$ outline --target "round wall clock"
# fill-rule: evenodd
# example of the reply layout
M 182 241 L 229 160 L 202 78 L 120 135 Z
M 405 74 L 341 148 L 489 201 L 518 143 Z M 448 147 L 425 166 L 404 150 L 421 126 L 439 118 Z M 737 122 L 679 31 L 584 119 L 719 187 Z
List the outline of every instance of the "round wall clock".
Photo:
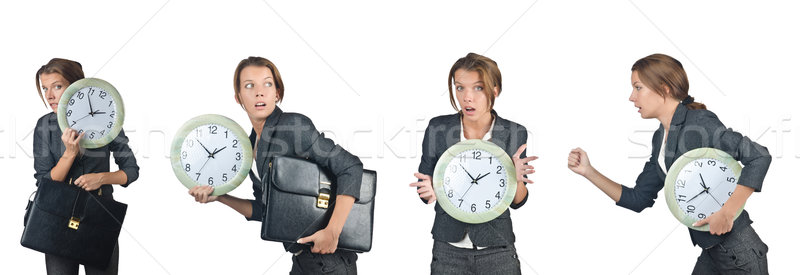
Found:
M 253 161 L 252 148 L 248 135 L 237 123 L 226 117 L 219 115 L 208 114 L 189 119 L 177 132 L 173 140 L 171 148 L 171 162 L 174 173 L 184 186 L 190 188 L 200 185 L 214 186 L 213 196 L 220 195 L 228 193 L 237 187 L 248 175 Z
M 473 139 L 460 142 L 450 147 L 438 160 L 433 177 L 433 186 L 439 205 L 452 217 L 462 222 L 474 224 L 487 222 L 494 219 L 505 211 L 513 200 L 517 185 L 514 165 L 511 159 L 502 148 L 490 142 L 477 139 Z
M 709 231 L 709 225 L 697 227 L 691 225 L 697 221 L 707 218 L 720 209 L 730 197 L 735 189 L 743 167 L 732 157 L 723 151 L 712 148 L 698 148 L 685 153 L 674 162 L 667 174 L 665 184 L 665 197 L 670 210 L 679 221 L 691 229 L 702 231 Z M 743 210 L 743 206 L 736 212 L 735 220 Z
M 72 128 L 80 133 L 84 133 L 84 137 L 80 141 L 81 147 L 90 149 L 105 146 L 115 139 L 122 129 L 124 118 L 124 108 L 122 99 L 117 90 L 109 83 L 103 80 L 95 78 L 84 78 L 73 83 L 66 89 L 59 100 L 57 116 L 58 124 L 63 133 L 67 128 Z

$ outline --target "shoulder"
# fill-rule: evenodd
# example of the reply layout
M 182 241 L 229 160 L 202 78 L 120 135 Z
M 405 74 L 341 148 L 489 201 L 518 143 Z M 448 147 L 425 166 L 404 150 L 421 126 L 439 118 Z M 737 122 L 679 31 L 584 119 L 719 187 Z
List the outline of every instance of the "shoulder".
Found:
M 688 110 L 686 116 L 686 123 L 689 125 L 694 125 L 712 127 L 718 127 L 722 124 L 717 115 L 713 111 L 698 109 L 700 110 Z
M 57 121 L 57 118 L 55 113 L 54 112 L 50 112 L 50 113 L 44 115 L 37 120 L 37 126 L 39 126 L 43 125 L 47 122 Z
M 459 116 L 456 112 L 456 114 L 443 115 L 437 116 L 429 120 L 428 128 L 429 127 L 441 126 L 444 125 L 455 124 L 461 120 L 459 120 Z
M 498 115 L 496 116 L 495 127 L 499 125 L 513 133 L 527 133 L 527 131 L 526 127 L 520 124 L 510 120 L 506 119 L 503 118 Z
M 278 125 L 283 126 L 306 126 L 310 125 L 313 126 L 313 122 L 310 118 L 305 115 L 299 113 L 287 112 L 283 112 L 278 122 Z

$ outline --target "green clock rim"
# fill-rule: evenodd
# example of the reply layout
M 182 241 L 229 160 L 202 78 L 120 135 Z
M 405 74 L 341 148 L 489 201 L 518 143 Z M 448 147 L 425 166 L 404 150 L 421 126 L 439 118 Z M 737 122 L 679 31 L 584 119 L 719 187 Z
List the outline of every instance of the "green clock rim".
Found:
M 221 115 L 213 114 L 206 114 L 192 118 L 181 126 L 176 133 L 173 139 L 170 151 L 170 157 L 172 169 L 179 181 L 188 189 L 196 186 L 200 186 L 185 173 L 181 165 L 180 154 L 182 145 L 187 135 L 192 131 L 199 126 L 209 124 L 216 124 L 228 128 L 241 142 L 243 154 L 244 153 L 242 167 L 235 176 L 227 183 L 214 188 L 212 196 L 224 195 L 238 187 L 245 179 L 248 175 L 253 163 L 253 157 L 252 146 L 249 137 L 240 125 L 231 119 Z
M 62 133 L 69 127 L 66 116 L 66 110 L 70 98 L 78 91 L 87 87 L 95 87 L 103 89 L 111 95 L 116 105 L 115 110 L 116 114 L 114 123 L 109 134 L 97 140 L 83 139 L 80 140 L 80 146 L 84 148 L 91 149 L 102 147 L 112 142 L 117 137 L 123 126 L 125 116 L 123 100 L 116 88 L 106 81 L 98 78 L 86 78 L 73 82 L 64 92 L 59 100 L 57 120 Z
M 691 218 L 682 211 L 675 200 L 676 196 L 675 191 L 675 183 L 681 169 L 686 165 L 697 159 L 706 158 L 712 158 L 723 161 L 734 173 L 737 179 L 737 184 L 740 177 L 742 168 L 738 161 L 724 151 L 714 148 L 703 147 L 705 148 L 697 148 L 687 152 L 681 156 L 672 164 L 671 168 L 668 172 L 665 181 L 665 198 L 670 211 L 677 220 L 689 228 L 699 231 L 710 231 L 708 224 L 699 227 L 692 226 L 693 222 Z M 740 215 L 744 208 L 744 205 L 735 213 L 734 220 Z
M 480 213 L 472 213 L 464 212 L 447 199 L 437 199 L 437 203 L 451 216 L 456 219 L 465 223 L 476 224 L 484 223 L 493 220 L 506 211 L 513 200 L 517 187 L 516 174 L 513 162 L 506 152 L 501 148 L 493 143 L 487 141 L 476 139 L 472 139 L 459 142 L 447 149 L 438 160 L 434 172 L 432 185 L 437 198 L 447 198 L 443 186 L 444 173 L 448 164 L 455 156 L 464 151 L 478 149 L 486 151 L 490 153 L 497 158 L 507 171 L 506 176 L 508 182 L 507 191 L 499 204 L 484 212 Z

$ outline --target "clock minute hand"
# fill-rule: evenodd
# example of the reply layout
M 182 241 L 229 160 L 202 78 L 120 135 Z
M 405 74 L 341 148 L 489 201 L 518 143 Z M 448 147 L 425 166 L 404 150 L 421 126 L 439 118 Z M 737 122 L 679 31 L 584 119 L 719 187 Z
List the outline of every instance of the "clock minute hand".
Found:
M 693 197 L 687 201 L 687 203 L 691 201 L 696 198 L 703 193 L 707 192 L 707 190 L 705 189 L 703 190 Z
M 213 156 L 213 154 L 200 142 L 197 138 L 196 140 L 203 148 L 209 155 L 208 158 L 212 158 Z
M 699 175 L 701 179 L 701 183 L 700 183 L 703 188 L 707 190 L 706 191 L 709 189 L 704 182 L 704 180 L 702 176 L 702 174 L 697 174 Z
M 459 164 L 460 166 L 467 174 L 472 180 L 472 182 L 476 182 L 477 180 L 472 176 L 471 175 L 463 166 L 464 165 Z
M 87 93 L 87 98 L 89 105 L 90 109 L 90 113 L 89 114 L 93 117 L 95 113 L 94 112 L 91 102 L 91 99 L 89 95 Z

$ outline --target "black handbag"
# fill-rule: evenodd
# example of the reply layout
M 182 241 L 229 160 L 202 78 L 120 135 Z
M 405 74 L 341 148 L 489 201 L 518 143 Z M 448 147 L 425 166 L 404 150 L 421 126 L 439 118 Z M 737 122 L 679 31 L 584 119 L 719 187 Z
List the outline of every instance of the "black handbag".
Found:
M 93 266 L 103 269 L 107 268 L 115 247 L 127 209 L 127 205 L 102 196 L 97 195 L 70 184 L 44 179 L 38 183 L 38 188 L 33 202 L 26 213 L 27 217 L 21 241 L 22 246 L 44 253 L 72 259 L 81 264 Z
M 263 201 L 267 202 L 262 219 L 262 227 L 261 236 L 263 240 L 295 243 L 298 239 L 308 236 L 326 227 L 334 209 L 336 193 L 336 183 L 330 180 L 332 177 L 314 163 L 306 160 L 282 156 L 275 156 L 270 163 L 269 178 L 266 182 Z M 360 252 L 367 252 L 371 250 L 373 233 L 374 201 L 377 172 L 365 169 L 363 173 L 359 200 L 355 202 L 339 237 L 338 249 Z

